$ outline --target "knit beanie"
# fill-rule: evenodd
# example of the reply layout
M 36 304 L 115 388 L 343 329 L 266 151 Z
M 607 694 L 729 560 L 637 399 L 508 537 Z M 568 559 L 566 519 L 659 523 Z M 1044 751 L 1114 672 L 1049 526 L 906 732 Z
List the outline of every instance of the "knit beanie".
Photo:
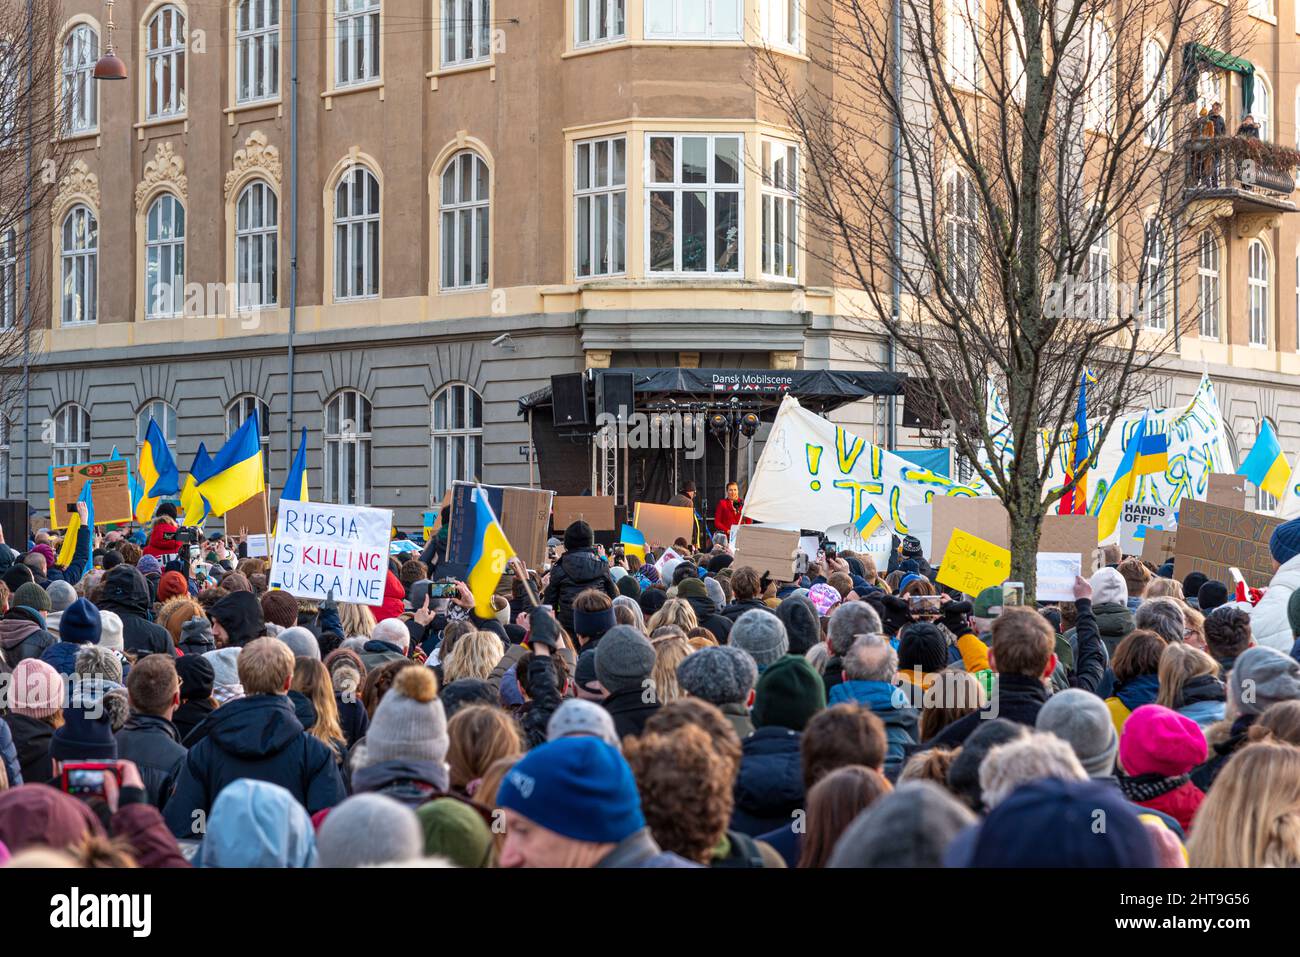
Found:
M 103 678 L 120 685 L 123 681 L 123 658 L 115 652 L 99 645 L 86 644 L 78 646 L 74 664 L 74 674 L 84 679 L 93 678 Z
M 14 713 L 36 719 L 49 718 L 63 707 L 65 692 L 65 685 L 61 674 L 46 662 L 33 658 L 21 660 L 14 668 L 10 680 L 9 709 Z
M 395 677 L 391 687 L 381 701 L 369 725 L 364 744 L 364 754 L 354 758 L 354 769 L 392 760 L 424 761 L 440 765 L 444 763 L 449 745 L 444 708 L 437 696 L 437 678 L 430 668 L 408 667 L 400 670 Z
M 87 599 L 80 598 L 62 613 L 60 624 L 60 639 L 65 642 L 79 644 L 97 644 L 101 638 L 102 624 L 99 609 Z
M 703 580 L 707 597 L 719 610 L 727 604 L 725 593 L 719 580 L 713 577 L 708 577 Z
M 611 715 L 608 710 L 596 703 L 582 699 L 571 698 L 565 700 L 552 714 L 547 725 L 547 740 L 552 741 L 567 737 L 588 736 L 598 738 L 615 747 L 619 747 L 619 740 Z
M 734 621 L 729 636 L 729 643 L 751 655 L 760 671 L 781 659 L 789 650 L 789 641 L 785 626 L 779 616 L 756 608 L 745 612 Z
M 597 690 L 592 687 L 598 680 L 595 666 L 596 648 L 588 648 L 579 655 L 574 671 L 574 682 L 585 691 L 593 693 Z
M 1209 578 L 1203 573 L 1198 571 L 1193 571 L 1183 578 L 1183 593 L 1189 601 L 1196 601 L 1197 596 L 1200 588 Z
M 1094 606 L 1100 604 L 1127 604 L 1128 590 L 1127 583 L 1121 574 L 1115 568 L 1104 567 L 1097 570 L 1093 575 L 1091 579 Z
M 1121 765 L 1129 775 L 1157 774 L 1163 777 L 1173 777 L 1187 773 L 1206 759 L 1207 745 L 1205 736 L 1196 722 L 1166 707 L 1154 703 L 1137 707 L 1124 723 L 1119 752 Z
M 679 684 L 688 694 L 718 706 L 734 703 L 744 703 L 758 680 L 757 668 L 751 654 L 730 645 L 722 645 L 703 648 L 688 656 L 679 663 L 677 673 Z
M 491 830 L 476 809 L 466 802 L 452 798 L 439 798 L 421 805 L 415 812 L 424 836 L 423 850 L 426 856 L 444 858 L 459 868 L 484 868 L 490 865 L 494 842 Z
M 162 567 L 158 558 L 152 555 L 142 555 L 136 566 L 142 575 L 148 576 L 161 573 Z
M 1284 564 L 1300 553 L 1300 519 L 1293 519 L 1280 525 L 1273 531 L 1269 544 L 1269 549 L 1272 556 L 1279 565 Z
M 1236 659 L 1228 679 L 1228 696 L 1230 702 L 1235 702 L 1238 714 L 1261 714 L 1270 706 L 1278 701 L 1300 699 L 1300 663 L 1283 652 L 1264 646 L 1251 646 Z
M 317 832 L 316 843 L 319 867 L 360 867 L 402 863 L 416 860 L 422 857 L 424 840 L 419 822 L 413 810 L 391 797 L 376 793 L 362 793 L 349 798 L 331 810 Z
M 215 640 L 210 623 L 206 617 L 195 616 L 182 624 L 181 635 L 181 641 L 177 644 L 187 655 L 202 654 L 215 650 Z
M 632 626 L 618 625 L 607 631 L 596 648 L 594 660 L 597 678 L 606 691 L 612 694 L 624 691 L 642 690 L 653 671 L 656 658 L 654 650 L 647 638 Z
M 530 751 L 507 772 L 499 788 L 496 803 L 525 817 L 541 827 L 573 840 L 589 843 L 617 843 L 646 827 L 632 771 L 618 749 L 596 737 L 564 737 L 539 746 Z
M 50 583 L 47 592 L 51 612 L 62 612 L 72 604 L 78 597 L 75 588 L 66 581 L 57 580 Z
M 642 590 L 639 599 L 639 603 L 642 609 L 644 617 L 648 619 L 667 602 L 667 594 L 662 588 L 650 587 Z
M 180 693 L 182 701 L 204 700 L 212 696 L 215 674 L 211 661 L 201 654 L 188 654 L 176 659 L 175 666 L 180 682 Z
M 316 660 L 321 660 L 321 656 L 319 642 L 313 633 L 307 628 L 295 625 L 284 629 L 274 637 L 288 645 L 296 658 L 310 658 Z
M 29 582 L 20 586 L 14 594 L 12 605 L 28 607 L 43 613 L 49 613 L 52 609 L 52 601 L 45 589 L 33 582 Z
M 1211 611 L 1227 603 L 1229 595 L 1227 586 L 1223 583 L 1216 580 L 1207 580 L 1200 587 L 1197 593 L 1198 608 L 1207 616 Z
M 1041 731 L 1051 732 L 1070 745 L 1090 778 L 1108 777 L 1114 773 L 1115 761 L 1119 746 L 1119 739 L 1108 708 L 1101 698 L 1082 689 L 1072 688 L 1061 691 L 1050 697 L 1040 710 L 1036 719 L 1036 728 Z
M 100 646 L 118 652 L 124 651 L 124 628 L 122 620 L 115 612 L 101 609 L 99 614 L 101 626 Z
M 596 612 L 585 612 L 575 608 L 572 612 L 574 634 L 590 640 L 602 638 L 606 633 L 617 624 L 612 607 Z
M 762 674 L 757 683 L 756 696 L 751 715 L 755 727 L 775 726 L 801 732 L 812 716 L 826 707 L 826 692 L 822 678 L 805 658 L 787 655 L 769 666 Z
M 942 862 L 945 850 L 958 833 L 975 822 L 975 816 L 933 782 L 919 780 L 904 783 L 877 800 L 855 818 L 836 844 L 827 866 L 834 868 L 909 867 L 938 867 Z
M 460 678 L 444 686 L 438 696 L 444 708 L 445 718 L 449 721 L 460 708 L 472 704 L 498 705 L 498 692 L 486 681 L 474 678 Z
M 157 587 L 157 597 L 160 602 L 164 602 L 170 598 L 190 594 L 185 577 L 178 571 L 167 571 L 162 574 Z
M 1018 739 L 1027 733 L 1026 726 L 1002 718 L 978 721 L 979 726 L 973 731 L 959 750 L 948 770 L 946 783 L 949 790 L 969 808 L 979 810 L 983 808 L 982 790 L 979 781 L 979 769 L 988 752 L 998 745 Z
M 641 595 L 642 590 L 640 583 L 634 575 L 626 575 L 618 580 L 617 585 L 617 589 L 620 594 L 637 600 Z
M 579 520 L 574 522 L 567 527 L 564 534 L 564 547 L 566 551 L 570 551 L 583 548 L 591 548 L 594 544 L 594 534 L 590 525 L 584 521 Z
M 276 589 L 268 591 L 262 595 L 260 603 L 265 621 L 287 629 L 297 625 L 299 608 L 297 599 L 286 591 Z
M 787 654 L 802 655 L 822 641 L 819 612 L 808 598 L 793 595 L 784 599 L 777 607 L 776 611 L 785 628 L 787 636 Z
M 898 652 L 898 667 L 900 671 L 912 671 L 918 667 L 923 674 L 930 674 L 941 670 L 948 665 L 948 643 L 946 638 L 936 625 L 928 622 L 915 622 L 905 626 L 899 641 Z
M 117 759 L 117 748 L 112 726 L 112 710 L 102 692 L 107 683 L 88 683 L 81 684 L 74 692 L 68 706 L 64 711 L 64 724 L 53 732 L 50 741 L 49 755 L 52 759 L 62 761 L 82 759 L 111 761 Z M 92 691 L 92 684 L 99 690 Z

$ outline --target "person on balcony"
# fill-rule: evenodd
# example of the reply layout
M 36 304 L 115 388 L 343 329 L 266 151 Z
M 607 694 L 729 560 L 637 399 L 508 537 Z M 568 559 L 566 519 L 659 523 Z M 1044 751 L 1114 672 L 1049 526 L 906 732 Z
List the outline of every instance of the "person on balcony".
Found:
M 1260 127 L 1251 114 L 1246 114 L 1243 118 L 1236 132 L 1237 136 L 1256 139 L 1260 139 Z
M 1213 136 L 1217 137 L 1226 135 L 1226 123 L 1222 113 L 1222 106 L 1221 102 L 1214 102 L 1209 115 L 1209 119 L 1213 127 Z

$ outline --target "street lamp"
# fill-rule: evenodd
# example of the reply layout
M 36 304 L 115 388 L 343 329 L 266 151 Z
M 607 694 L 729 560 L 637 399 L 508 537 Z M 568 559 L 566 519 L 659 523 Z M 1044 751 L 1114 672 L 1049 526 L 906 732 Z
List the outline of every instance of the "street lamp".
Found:
M 107 0 L 107 41 L 105 51 L 94 67 L 92 76 L 96 80 L 122 80 L 127 79 L 128 73 L 126 65 L 115 53 L 113 47 L 113 28 L 112 11 L 114 0 Z

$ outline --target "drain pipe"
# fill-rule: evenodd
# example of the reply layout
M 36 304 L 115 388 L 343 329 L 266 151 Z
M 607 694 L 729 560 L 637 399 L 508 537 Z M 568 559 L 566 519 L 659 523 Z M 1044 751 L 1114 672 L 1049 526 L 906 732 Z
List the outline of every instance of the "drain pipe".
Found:
M 903 242 L 901 226 L 903 177 L 902 160 L 902 89 L 903 21 L 902 0 L 892 0 L 893 14 L 893 89 L 895 102 L 898 112 L 892 129 L 893 149 L 893 263 L 891 281 L 891 312 L 895 330 L 901 321 L 901 302 L 902 288 L 901 265 Z M 897 447 L 897 396 L 890 394 L 888 401 L 887 428 L 888 448 L 893 449 Z M 895 336 L 889 334 L 886 343 L 888 372 L 897 372 Z

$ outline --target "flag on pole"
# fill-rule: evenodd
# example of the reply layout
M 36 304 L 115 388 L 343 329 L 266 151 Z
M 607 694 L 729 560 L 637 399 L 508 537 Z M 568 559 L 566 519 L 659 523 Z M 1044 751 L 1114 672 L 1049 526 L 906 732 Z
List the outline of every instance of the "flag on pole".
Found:
M 180 480 L 178 470 L 162 430 L 151 416 L 141 448 L 139 462 L 139 469 L 143 482 L 143 490 L 146 495 L 156 499 L 166 495 L 173 495 L 180 491 Z
M 475 601 L 475 613 L 481 618 L 491 618 L 494 614 L 491 600 L 508 562 L 515 554 L 493 512 L 484 489 L 477 487 L 471 491 L 476 504 L 475 513 L 475 544 L 471 554 L 466 581 Z
M 183 512 L 183 525 L 188 526 L 201 526 L 210 512 L 209 503 L 199 492 L 198 485 L 192 473 L 186 476 L 185 484 L 181 492 L 180 501 Z
M 197 482 L 199 492 L 207 500 L 212 514 L 220 516 L 265 490 L 265 484 L 257 412 L 254 410 L 236 432 L 211 459 L 202 448 L 191 471 Z
M 624 554 L 638 557 L 644 564 L 646 557 L 646 541 L 643 533 L 631 525 L 624 523 L 621 528 L 620 542 L 624 547 Z
M 1058 514 L 1087 514 L 1087 470 L 1085 466 L 1091 453 L 1087 414 L 1087 384 L 1096 382 L 1096 376 L 1085 368 L 1081 376 L 1072 441 L 1072 454 L 1065 470 L 1065 484 L 1069 486 L 1073 478 L 1074 484 L 1065 491 L 1058 505 Z
M 307 439 L 306 428 L 302 426 L 298 448 L 290 468 L 286 482 L 280 498 L 292 501 L 308 501 L 309 485 L 306 472 L 306 453 Z
M 1244 476 L 1255 485 L 1277 498 L 1285 497 L 1291 474 L 1291 469 L 1282 450 L 1276 433 L 1271 423 L 1266 418 L 1261 424 L 1260 431 L 1254 446 L 1236 474 Z
M 55 565 L 67 568 L 74 559 L 76 552 L 76 545 L 80 530 L 83 526 L 79 513 L 72 513 Z M 82 489 L 77 501 L 86 504 L 87 518 L 85 526 L 93 532 L 94 524 L 94 508 L 91 481 L 87 480 Z

